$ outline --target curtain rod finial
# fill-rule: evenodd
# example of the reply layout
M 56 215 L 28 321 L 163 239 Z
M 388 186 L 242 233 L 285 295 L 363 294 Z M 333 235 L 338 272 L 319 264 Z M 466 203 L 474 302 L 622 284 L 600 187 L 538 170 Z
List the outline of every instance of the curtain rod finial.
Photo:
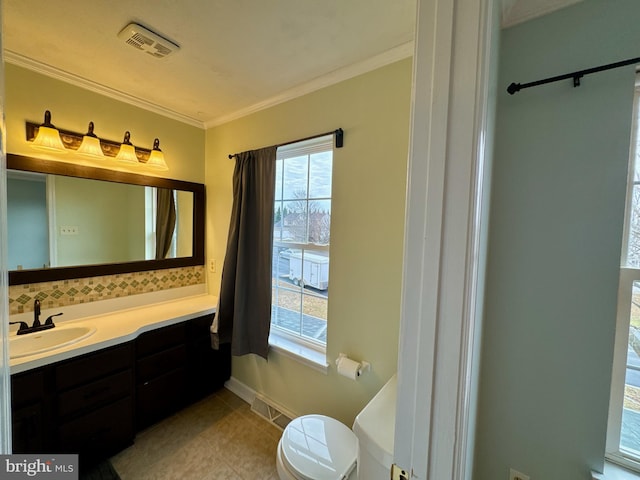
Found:
M 344 132 L 342 128 L 338 128 L 335 132 L 335 144 L 336 148 L 342 148 L 343 146 L 344 138 Z
M 507 88 L 507 92 L 512 95 L 521 90 L 521 84 L 517 83 L 511 83 Z

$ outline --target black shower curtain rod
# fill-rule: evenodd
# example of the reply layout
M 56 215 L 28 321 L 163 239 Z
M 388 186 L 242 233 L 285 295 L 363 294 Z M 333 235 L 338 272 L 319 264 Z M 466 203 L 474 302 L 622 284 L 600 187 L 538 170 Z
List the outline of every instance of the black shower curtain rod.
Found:
M 329 135 L 335 135 L 335 148 L 343 148 L 343 139 L 344 133 L 342 127 L 335 130 L 323 133 L 299 139 L 276 145 L 280 147 L 288 145 Z M 238 153 L 234 154 L 229 154 L 228 157 L 230 159 L 237 157 Z
M 574 72 L 545 79 L 524 84 L 512 83 L 507 87 L 507 92 L 512 95 L 524 88 L 528 88 L 571 78 L 573 79 L 573 86 L 576 87 L 580 86 L 580 78 L 585 75 L 630 65 L 640 63 L 640 57 L 634 58 L 592 68 Z

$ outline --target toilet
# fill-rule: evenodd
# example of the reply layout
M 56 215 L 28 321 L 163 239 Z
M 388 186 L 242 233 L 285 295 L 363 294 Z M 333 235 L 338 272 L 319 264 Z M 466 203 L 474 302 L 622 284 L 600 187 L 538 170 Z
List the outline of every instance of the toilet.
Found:
M 280 480 L 388 480 L 393 456 L 397 380 L 395 374 L 357 416 L 354 422 L 353 431 L 337 420 L 323 415 L 306 415 L 293 419 L 285 428 L 277 448 L 276 466 Z

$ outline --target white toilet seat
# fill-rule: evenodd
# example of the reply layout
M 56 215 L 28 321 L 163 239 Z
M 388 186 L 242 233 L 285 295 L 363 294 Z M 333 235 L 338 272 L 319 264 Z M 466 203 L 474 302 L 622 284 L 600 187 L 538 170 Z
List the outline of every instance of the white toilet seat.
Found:
M 354 433 L 342 423 L 332 418 L 321 415 L 307 415 L 293 419 L 285 429 L 278 445 L 277 460 L 277 467 L 281 480 L 338 480 L 355 478 L 355 467 L 357 455 L 358 441 Z

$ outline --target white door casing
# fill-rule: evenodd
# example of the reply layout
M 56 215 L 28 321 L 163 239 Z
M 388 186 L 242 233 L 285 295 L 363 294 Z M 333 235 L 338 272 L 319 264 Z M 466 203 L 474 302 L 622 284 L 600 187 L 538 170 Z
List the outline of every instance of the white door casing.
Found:
M 6 171 L 6 135 L 4 115 L 4 70 L 3 51 L 1 43 L 2 38 L 0 34 L 0 454 L 8 454 L 12 452 L 11 439 L 10 376 L 8 346 L 8 293 L 7 250 L 8 242 L 7 238 Z M 0 0 L 0 26 L 3 9 L 2 0 Z
M 402 306 L 394 462 L 409 472 L 411 478 L 442 480 L 471 478 L 473 454 L 479 342 L 481 324 L 488 199 L 488 165 L 492 124 L 489 88 L 496 63 L 491 61 L 496 52 L 492 40 L 497 24 L 493 0 L 418 0 L 416 47 L 414 59 L 414 83 L 408 182 Z

